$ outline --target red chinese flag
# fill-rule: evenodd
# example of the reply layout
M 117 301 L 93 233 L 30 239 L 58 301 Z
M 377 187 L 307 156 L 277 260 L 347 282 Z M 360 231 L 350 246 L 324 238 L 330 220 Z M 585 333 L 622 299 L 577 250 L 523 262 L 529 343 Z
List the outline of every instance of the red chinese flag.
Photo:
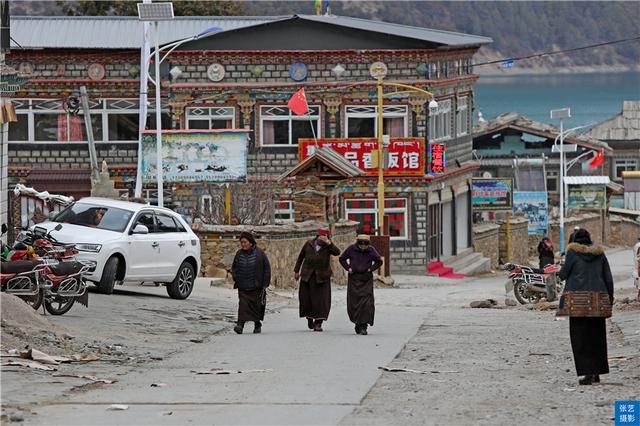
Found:
M 296 115 L 303 115 L 308 114 L 309 110 L 305 93 L 303 88 L 295 93 L 290 99 L 287 104 L 289 109 Z
M 604 154 L 602 149 L 590 162 L 589 165 L 590 168 L 596 168 L 600 166 L 604 163 Z

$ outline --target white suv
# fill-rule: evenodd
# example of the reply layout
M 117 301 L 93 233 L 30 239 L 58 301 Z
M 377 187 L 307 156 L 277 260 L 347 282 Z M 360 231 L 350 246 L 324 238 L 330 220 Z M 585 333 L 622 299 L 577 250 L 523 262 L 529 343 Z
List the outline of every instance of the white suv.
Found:
M 47 222 L 37 225 L 52 230 L 59 223 L 63 225 L 62 229 L 51 233 L 59 242 L 75 244 L 80 253 L 77 258 L 95 261 L 97 265 L 95 269 L 87 274 L 87 279 L 94 282 L 101 293 L 112 294 L 115 282 L 132 281 L 149 281 L 165 283 L 169 297 L 177 299 L 185 299 L 191 294 L 197 274 L 200 268 L 200 243 L 199 239 L 180 215 L 168 209 L 131 202 L 91 197 L 82 199 L 69 206 Z

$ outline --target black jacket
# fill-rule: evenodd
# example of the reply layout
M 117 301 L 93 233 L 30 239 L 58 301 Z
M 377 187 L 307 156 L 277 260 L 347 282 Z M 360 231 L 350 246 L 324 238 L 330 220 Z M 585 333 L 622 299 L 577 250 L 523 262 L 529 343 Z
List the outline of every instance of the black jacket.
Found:
M 300 252 L 294 267 L 294 272 L 301 274 L 301 280 L 307 283 L 315 272 L 316 283 L 329 282 L 332 275 L 332 271 L 330 261 L 330 257 L 340 255 L 340 249 L 332 243 L 329 245 L 323 245 L 317 253 L 314 246 L 316 239 L 312 239 L 305 242 Z
M 603 248 L 599 246 L 589 246 L 576 243 L 572 243 L 567 246 L 567 253 L 565 263 L 559 272 L 559 276 L 562 280 L 566 280 L 564 291 L 581 291 L 604 292 L 608 293 L 611 301 L 613 301 L 614 289 L 614 285 L 611 270 Z
M 239 290 L 251 290 L 269 287 L 271 278 L 271 267 L 267 256 L 259 247 L 255 247 L 256 254 L 255 265 L 255 286 L 253 287 L 243 285 Z M 238 250 L 235 256 L 231 269 L 231 273 L 234 279 L 234 288 L 239 288 L 236 278 L 239 273 L 239 259 L 242 254 L 242 250 Z

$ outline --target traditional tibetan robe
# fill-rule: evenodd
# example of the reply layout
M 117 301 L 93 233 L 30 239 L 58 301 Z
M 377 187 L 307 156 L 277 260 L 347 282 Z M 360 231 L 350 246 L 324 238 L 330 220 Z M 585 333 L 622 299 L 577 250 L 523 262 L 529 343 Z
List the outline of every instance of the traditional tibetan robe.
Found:
M 266 288 L 269 286 L 271 273 L 269 261 L 265 253 L 259 248 L 254 246 L 250 251 L 240 250 L 235 255 L 232 267 L 232 274 L 235 283 L 234 287 L 238 289 L 239 304 L 238 311 L 238 321 L 246 322 L 250 321 L 254 322 L 263 320 L 266 306 Z
M 373 272 L 380 268 L 383 262 L 377 250 L 372 246 L 368 246 L 366 250 L 362 250 L 354 244 L 348 247 L 339 258 L 341 264 L 345 270 L 352 270 L 348 277 L 347 300 L 347 309 L 350 320 L 357 325 L 363 324 L 374 325 L 375 305 L 373 286 Z

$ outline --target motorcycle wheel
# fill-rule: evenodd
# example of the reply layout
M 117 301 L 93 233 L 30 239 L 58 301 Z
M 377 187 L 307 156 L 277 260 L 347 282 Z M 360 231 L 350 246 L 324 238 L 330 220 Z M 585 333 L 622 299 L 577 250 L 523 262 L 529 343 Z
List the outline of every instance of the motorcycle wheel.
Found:
M 48 299 L 44 301 L 45 308 L 50 314 L 55 315 L 63 315 L 71 309 L 75 302 L 75 297 L 66 297 L 55 295 Z
M 523 304 L 536 303 L 540 300 L 541 296 L 536 293 L 531 293 L 527 291 L 526 286 L 523 282 L 519 281 L 514 283 L 514 294 L 519 303 Z
M 17 296 L 31 306 L 34 310 L 38 310 L 42 303 L 43 302 L 42 291 L 39 291 L 38 294 L 31 296 Z

